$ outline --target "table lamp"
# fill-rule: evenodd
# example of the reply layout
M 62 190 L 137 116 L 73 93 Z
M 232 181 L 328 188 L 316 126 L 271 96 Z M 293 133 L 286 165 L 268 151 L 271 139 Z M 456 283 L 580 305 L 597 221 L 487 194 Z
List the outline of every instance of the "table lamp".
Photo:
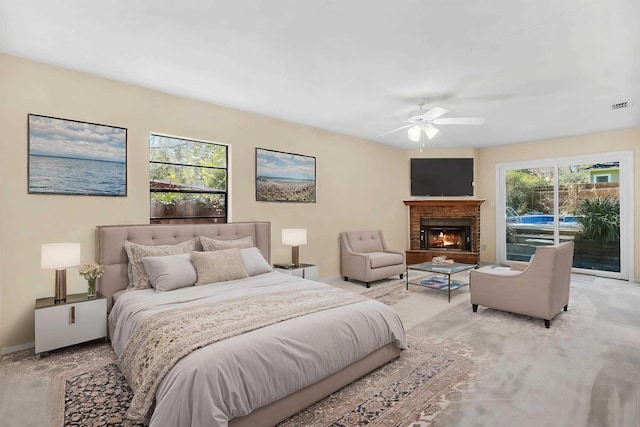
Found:
M 80 265 L 80 243 L 51 243 L 51 244 L 41 244 L 41 268 L 46 269 L 56 269 L 55 284 L 55 292 L 54 303 L 59 303 L 65 301 L 67 296 L 66 289 L 66 268 Z
M 299 245 L 305 245 L 307 242 L 307 229 L 282 229 L 282 244 L 292 246 L 292 263 L 295 267 L 299 265 Z

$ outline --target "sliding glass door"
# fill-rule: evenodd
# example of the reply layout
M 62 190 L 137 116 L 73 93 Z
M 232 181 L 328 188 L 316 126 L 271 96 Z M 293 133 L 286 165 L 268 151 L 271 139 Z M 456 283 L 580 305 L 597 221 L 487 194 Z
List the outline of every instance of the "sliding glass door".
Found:
M 497 217 L 498 243 L 498 261 L 508 264 L 512 261 L 528 261 L 538 247 L 565 241 L 573 241 L 575 245 L 573 266 L 575 271 L 611 277 L 628 279 L 633 265 L 631 236 L 633 236 L 632 193 L 630 156 L 623 153 L 610 153 L 605 155 L 552 159 L 541 161 L 498 165 L 499 197 L 500 212 Z

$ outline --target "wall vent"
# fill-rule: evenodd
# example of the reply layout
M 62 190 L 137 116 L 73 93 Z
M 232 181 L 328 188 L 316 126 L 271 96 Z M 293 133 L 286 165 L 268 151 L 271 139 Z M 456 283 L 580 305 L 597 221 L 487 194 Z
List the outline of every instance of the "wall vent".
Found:
M 611 109 L 615 109 L 613 110 L 620 109 L 629 108 L 632 104 L 631 102 L 622 102 L 614 104 L 611 105 Z

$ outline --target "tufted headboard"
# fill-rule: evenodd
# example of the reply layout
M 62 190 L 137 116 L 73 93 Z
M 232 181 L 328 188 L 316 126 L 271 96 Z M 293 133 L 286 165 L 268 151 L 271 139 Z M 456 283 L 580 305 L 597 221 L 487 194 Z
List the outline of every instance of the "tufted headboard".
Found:
M 204 236 L 220 240 L 230 240 L 253 236 L 256 245 L 261 251 L 265 259 L 270 263 L 271 230 L 270 222 L 248 222 L 244 223 L 208 224 L 124 225 L 96 226 L 96 261 L 104 266 L 105 272 L 98 282 L 98 291 L 107 298 L 108 311 L 112 305 L 112 295 L 116 292 L 126 289 L 128 284 L 128 259 L 124 246 L 125 241 L 146 245 L 162 245 L 175 244 L 196 238 L 196 250 L 203 250 L 197 237 Z

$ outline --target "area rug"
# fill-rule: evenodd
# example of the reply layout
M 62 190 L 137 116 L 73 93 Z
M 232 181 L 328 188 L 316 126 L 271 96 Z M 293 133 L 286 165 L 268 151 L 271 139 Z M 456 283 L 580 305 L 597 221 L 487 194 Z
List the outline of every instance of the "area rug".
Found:
M 409 347 L 400 357 L 345 387 L 280 424 L 281 427 L 305 426 L 404 426 L 418 420 L 423 413 L 436 410 L 441 396 L 454 391 L 454 387 L 466 378 L 472 366 L 470 358 L 430 342 L 425 338 L 408 335 Z M 123 426 L 125 414 L 132 396 L 129 386 L 115 363 L 111 363 L 101 368 L 71 377 L 65 382 L 65 426 Z

